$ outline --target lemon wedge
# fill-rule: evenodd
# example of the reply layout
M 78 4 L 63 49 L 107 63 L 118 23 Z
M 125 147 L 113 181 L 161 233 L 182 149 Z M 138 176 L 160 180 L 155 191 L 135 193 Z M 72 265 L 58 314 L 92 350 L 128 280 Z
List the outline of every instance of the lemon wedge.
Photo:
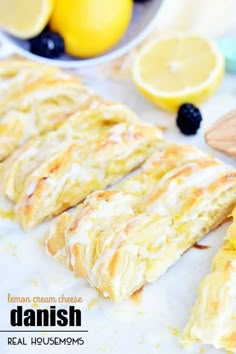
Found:
M 177 34 L 159 37 L 159 39 L 151 42 L 142 48 L 135 59 L 133 69 L 133 78 L 136 85 L 143 94 L 155 104 L 161 108 L 173 111 L 177 110 L 181 104 L 188 102 L 198 104 L 206 100 L 218 87 L 223 77 L 224 71 L 224 60 L 220 51 L 215 43 L 199 35 L 185 33 Z
M 33 0 L 29 1 L 23 0 L 0 0 L 0 26 L 6 31 L 11 34 L 19 38 L 26 39 L 31 38 L 37 35 L 41 32 L 48 22 L 51 14 L 52 13 L 55 0 Z

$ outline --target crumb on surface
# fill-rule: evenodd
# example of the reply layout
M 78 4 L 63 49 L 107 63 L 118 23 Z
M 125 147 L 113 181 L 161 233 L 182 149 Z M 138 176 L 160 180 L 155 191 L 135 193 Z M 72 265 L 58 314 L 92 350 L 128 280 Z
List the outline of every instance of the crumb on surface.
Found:
M 34 287 L 38 287 L 39 286 L 39 282 L 35 279 L 32 278 L 31 280 L 30 278 L 30 282 Z
M 32 302 L 32 307 L 36 309 L 39 308 L 39 303 L 34 302 L 33 304 Z
M 4 247 L 3 252 L 12 256 L 16 256 L 16 244 L 12 242 L 7 242 L 5 248 Z
M 172 335 L 177 337 L 178 335 L 179 337 L 180 332 L 181 331 L 177 328 L 170 326 L 166 326 L 166 328 L 170 331 Z
M 43 238 L 37 238 L 37 240 L 36 238 L 37 242 L 39 245 L 44 247 L 45 243 L 45 239 Z
M 13 220 L 15 216 L 14 210 L 0 210 L 0 218 L 4 219 L 8 219 Z
M 92 309 L 98 306 L 98 299 L 99 301 L 98 297 L 93 298 L 91 301 L 90 300 L 87 306 L 89 309 Z

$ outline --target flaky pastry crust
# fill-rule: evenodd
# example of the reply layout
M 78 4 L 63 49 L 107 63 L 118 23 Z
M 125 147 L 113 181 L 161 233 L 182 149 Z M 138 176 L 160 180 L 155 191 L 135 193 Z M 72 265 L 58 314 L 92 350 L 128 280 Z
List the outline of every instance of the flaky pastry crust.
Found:
M 184 345 L 200 341 L 211 344 L 217 348 L 224 348 L 229 351 L 236 352 L 236 207 L 232 213 L 234 220 L 229 228 L 224 244 L 217 253 L 213 260 L 211 273 L 204 279 L 200 287 L 198 300 L 192 310 L 191 316 L 182 336 L 182 342 Z
M 46 249 L 49 254 L 63 262 L 77 274 L 87 279 L 90 284 L 98 289 L 101 294 L 114 300 L 121 300 L 128 297 L 137 290 L 147 283 L 154 281 L 179 259 L 181 255 L 197 241 L 224 221 L 232 210 L 236 200 L 236 172 L 213 157 L 205 155 L 197 149 L 186 145 L 169 144 L 165 146 L 152 156 L 143 166 L 140 172 L 118 185 L 116 190 L 94 192 L 71 214 L 62 214 L 48 230 L 46 240 Z
M 156 150 L 158 146 L 164 143 L 161 131 L 151 125 L 139 122 L 135 114 L 122 105 L 112 105 L 100 104 L 95 108 L 81 112 L 77 112 L 56 130 L 31 140 L 18 150 L 13 153 L 10 158 L 3 162 L 0 168 L 0 191 L 16 203 L 15 211 L 17 220 L 26 229 L 30 229 L 46 219 L 50 218 L 75 205 L 82 200 L 91 192 L 97 189 L 103 188 L 117 181 L 140 164 Z

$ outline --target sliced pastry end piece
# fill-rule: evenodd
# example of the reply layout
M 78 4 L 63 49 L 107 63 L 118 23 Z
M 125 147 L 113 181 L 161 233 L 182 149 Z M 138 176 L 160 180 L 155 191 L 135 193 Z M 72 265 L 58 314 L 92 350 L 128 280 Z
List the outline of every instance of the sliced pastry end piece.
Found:
M 233 211 L 234 220 L 229 229 L 225 242 L 216 255 L 212 263 L 212 272 L 205 278 L 200 287 L 198 300 L 192 310 L 191 316 L 182 336 L 181 340 L 184 345 L 190 344 L 196 342 L 201 341 L 207 344 L 211 344 L 217 348 L 224 348 L 229 351 L 236 352 L 236 209 Z

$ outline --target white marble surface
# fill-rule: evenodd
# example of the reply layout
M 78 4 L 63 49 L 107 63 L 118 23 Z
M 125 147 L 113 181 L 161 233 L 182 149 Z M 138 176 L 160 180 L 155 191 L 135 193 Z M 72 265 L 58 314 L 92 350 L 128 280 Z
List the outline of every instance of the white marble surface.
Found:
M 7 346 L 7 334 L 0 333 L 0 354 L 21 353 L 27 354 L 38 353 L 72 353 L 77 352 L 89 354 L 105 353 L 156 354 L 185 354 L 189 353 L 224 354 L 225 350 L 217 350 L 209 346 L 201 344 L 185 349 L 181 348 L 179 342 L 179 335 L 185 326 L 190 310 L 196 299 L 199 283 L 209 271 L 212 257 L 222 243 L 228 225 L 226 224 L 205 238 L 202 243 L 211 247 L 205 250 L 191 249 L 163 276 L 153 284 L 146 286 L 142 295 L 140 303 L 136 303 L 131 300 L 116 304 L 102 298 L 82 280 L 75 279 L 70 272 L 61 265 L 48 258 L 43 249 L 41 240 L 47 225 L 43 225 L 32 232 L 25 233 L 13 222 L 0 219 L 0 329 L 9 329 L 9 310 L 13 308 L 13 304 L 7 304 L 7 294 L 10 293 L 15 296 L 58 296 L 62 293 L 68 296 L 75 295 L 83 297 L 82 312 L 83 327 L 90 331 L 83 335 L 85 342 L 83 347 L 71 346 Z M 119 81 L 110 81 L 96 75 L 95 70 L 88 70 L 81 73 L 87 84 L 107 98 L 127 104 L 139 114 L 143 120 L 159 124 L 168 128 L 165 136 L 175 141 L 195 144 L 206 151 L 211 151 L 204 143 L 203 134 L 209 124 L 226 112 L 236 106 L 236 76 L 226 75 L 224 81 L 219 90 L 210 100 L 201 107 L 204 119 L 201 130 L 196 136 L 187 138 L 180 134 L 175 126 L 175 117 L 159 110 L 144 99 L 136 90 L 130 82 Z M 222 155 L 217 154 L 225 161 L 236 165 L 235 161 Z M 88 305 L 92 299 L 96 299 L 97 305 L 92 308 Z M 37 335 L 30 333 L 28 337 Z M 44 336 L 51 336 L 48 332 Z M 41 303 L 40 308 L 45 307 Z M 1 204 L 0 208 L 6 207 Z

